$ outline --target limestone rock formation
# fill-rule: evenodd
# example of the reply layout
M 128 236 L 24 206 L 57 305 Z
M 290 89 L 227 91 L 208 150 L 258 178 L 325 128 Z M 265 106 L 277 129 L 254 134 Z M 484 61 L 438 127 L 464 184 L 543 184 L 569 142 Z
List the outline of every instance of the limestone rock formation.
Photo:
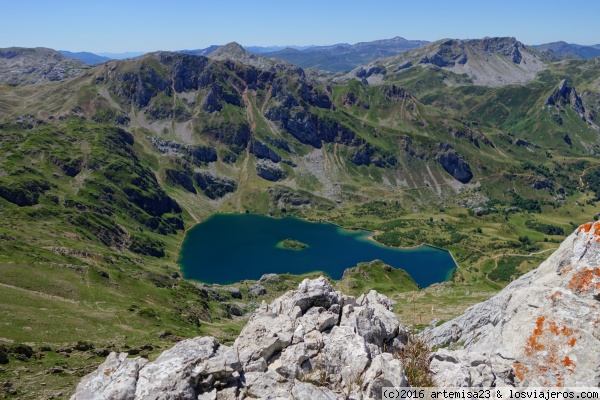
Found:
M 198 172 L 194 174 L 194 181 L 207 197 L 214 200 L 222 197 L 229 193 L 234 192 L 237 188 L 237 183 L 233 180 L 229 178 L 216 175 L 208 171 L 204 171 L 202 172 Z
M 470 308 L 461 316 L 429 331 L 427 335 L 435 346 L 450 346 L 464 343 L 464 349 L 458 352 L 444 351 L 433 356 L 432 369 L 446 369 L 446 381 L 459 386 L 476 386 L 481 380 L 483 384 L 489 383 L 490 376 L 496 376 L 496 385 L 507 384 L 513 379 L 517 386 L 598 386 L 600 382 L 600 303 L 598 299 L 600 288 L 600 222 L 584 224 L 564 241 L 556 252 L 536 269 L 514 281 L 493 298 Z M 469 380 L 467 370 L 475 357 L 481 357 L 486 365 L 477 381 Z M 457 373 L 450 376 L 448 371 L 452 363 Z
M 438 145 L 436 160 L 441 164 L 445 171 L 449 173 L 454 178 L 462 183 L 467 183 L 472 179 L 473 175 L 470 166 L 460 154 L 449 144 L 443 142 Z
M 279 165 L 267 159 L 260 159 L 256 164 L 256 171 L 257 175 L 266 180 L 274 182 L 285 179 L 287 174 Z
M 407 332 L 398 322 L 389 299 L 373 291 L 356 299 L 336 292 L 326 279 L 322 277 L 314 280 L 304 280 L 295 291 L 288 292 L 268 305 L 264 302 L 254 314 L 231 347 L 221 345 L 212 337 L 195 338 L 182 341 L 163 353 L 153 363 L 141 358 L 127 358 L 125 353 L 112 353 L 98 369 L 81 380 L 72 399 L 270 399 L 334 399 L 343 398 L 380 399 L 383 386 L 403 386 L 407 384 L 402 363 L 389 352 L 401 348 L 407 337 Z
M 586 120 L 586 111 L 583 105 L 581 97 L 576 92 L 575 88 L 567 86 L 567 80 L 563 79 L 559 84 L 558 88 L 547 98 L 545 102 L 545 106 L 561 106 L 570 105 L 573 110 L 584 120 Z

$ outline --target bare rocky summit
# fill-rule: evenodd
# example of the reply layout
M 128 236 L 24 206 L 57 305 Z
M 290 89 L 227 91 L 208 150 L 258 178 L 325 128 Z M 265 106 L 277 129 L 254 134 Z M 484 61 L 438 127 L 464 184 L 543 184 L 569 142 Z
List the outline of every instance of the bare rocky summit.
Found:
M 358 78 L 369 83 L 378 83 L 386 73 L 398 73 L 411 67 L 426 68 L 441 68 L 459 74 L 466 74 L 473 84 L 485 86 L 501 86 L 511 84 L 524 84 L 534 79 L 538 72 L 546 68 L 543 55 L 519 42 L 514 38 L 486 38 L 469 40 L 449 39 L 444 39 L 392 57 L 377 60 L 363 67 L 359 67 L 348 74 L 346 78 Z
M 271 59 L 259 54 L 254 54 L 246 50 L 240 45 L 234 42 L 232 42 L 220 47 L 207 55 L 208 58 L 215 60 L 222 61 L 233 60 L 245 65 L 251 66 L 262 70 L 266 70 L 274 72 L 280 69 L 295 69 L 300 72 L 302 71 L 300 68 L 286 61 L 275 59 Z
M 21 48 L 14 47 L 8 48 L 0 49 L 0 83 L 11 85 L 34 84 L 56 81 L 74 77 L 80 74 L 88 67 L 84 62 L 66 57 L 57 51 L 45 48 Z
M 269 304 L 263 302 L 231 347 L 223 346 L 213 337 L 200 337 L 182 341 L 150 363 L 142 358 L 127 358 L 125 353 L 111 353 L 103 365 L 81 381 L 72 399 L 336 399 L 340 398 L 380 399 L 383 386 L 407 386 L 403 363 L 393 355 L 407 343 L 408 333 L 392 311 L 392 302 L 386 297 L 373 291 L 356 299 L 336 291 L 323 277 L 313 280 L 304 280 L 295 291 L 290 291 Z M 430 369 L 437 385 L 447 387 L 538 386 L 598 386 L 600 382 L 600 304 L 597 296 L 600 290 L 600 222 L 584 224 L 563 242 L 559 249 L 535 270 L 514 281 L 496 296 L 467 310 L 463 315 L 423 334 L 437 349 L 430 357 Z

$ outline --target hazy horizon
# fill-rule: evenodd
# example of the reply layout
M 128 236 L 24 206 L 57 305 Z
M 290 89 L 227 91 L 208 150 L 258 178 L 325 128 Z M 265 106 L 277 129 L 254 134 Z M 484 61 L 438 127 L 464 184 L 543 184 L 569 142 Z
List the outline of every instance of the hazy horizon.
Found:
M 446 38 L 469 39 L 510 36 L 530 45 L 562 41 L 584 45 L 600 44 L 600 30 L 596 21 L 600 11 L 600 2 L 593 0 L 575 0 L 566 8 L 564 2 L 532 0 L 528 1 L 507 0 L 501 3 L 466 0 L 451 2 L 432 0 L 413 3 L 385 0 L 367 8 L 363 2 L 352 0 L 339 4 L 309 0 L 299 5 L 291 5 L 269 0 L 254 3 L 233 1 L 224 6 L 210 3 L 206 4 L 191 0 L 182 0 L 166 3 L 155 0 L 119 2 L 112 0 L 87 4 L 70 0 L 55 2 L 33 0 L 24 2 L 11 2 L 3 5 L 4 22 L 0 30 L 0 47 L 44 47 L 75 52 L 109 53 L 166 51 L 207 48 L 211 45 L 221 45 L 234 41 L 244 46 L 301 46 L 367 42 L 400 36 L 410 40 L 434 41 Z

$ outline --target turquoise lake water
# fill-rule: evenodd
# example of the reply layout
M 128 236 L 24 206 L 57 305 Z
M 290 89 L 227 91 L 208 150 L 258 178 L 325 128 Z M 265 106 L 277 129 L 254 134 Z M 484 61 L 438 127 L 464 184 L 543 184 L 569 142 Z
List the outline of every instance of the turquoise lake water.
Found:
M 257 280 L 265 273 L 283 273 L 300 274 L 317 271 L 324 271 L 333 279 L 340 279 L 345 269 L 352 267 L 358 263 L 379 259 L 396 268 L 403 268 L 423 288 L 435 283 L 447 281 L 456 265 L 449 252 L 427 246 L 411 249 L 395 249 L 378 244 L 367 238 L 372 232 L 342 229 L 334 224 L 311 222 L 291 217 L 277 219 L 253 214 L 217 214 L 189 231 L 184 241 L 179 262 L 186 278 L 208 283 L 228 284 L 247 279 Z M 309 245 L 305 250 L 294 250 L 275 247 L 287 237 Z

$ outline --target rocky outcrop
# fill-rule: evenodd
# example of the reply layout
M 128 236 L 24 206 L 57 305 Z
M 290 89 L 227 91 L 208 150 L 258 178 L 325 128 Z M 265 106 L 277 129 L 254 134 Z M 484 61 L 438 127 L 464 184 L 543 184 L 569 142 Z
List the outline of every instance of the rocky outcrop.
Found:
M 574 88 L 567 86 L 567 80 L 565 79 L 560 82 L 558 87 L 546 100 L 544 106 L 563 106 L 570 105 L 573 110 L 585 121 L 586 119 L 586 111 L 583 105 L 581 97 L 579 96 Z
M 264 143 L 258 140 L 254 139 L 250 144 L 249 149 L 250 153 L 254 154 L 258 158 L 264 159 L 268 159 L 276 163 L 280 162 L 281 158 L 275 151 L 270 148 Z
M 182 187 L 188 191 L 188 192 L 196 194 L 197 192 L 193 184 L 192 180 L 185 172 L 177 170 L 169 169 L 165 169 L 165 175 L 168 182 L 173 185 L 178 185 Z
M 252 133 L 250 127 L 245 121 L 237 124 L 227 122 L 216 126 L 211 126 L 202 132 L 205 133 L 212 139 L 224 144 L 228 145 L 231 150 L 238 154 L 240 154 L 247 146 Z
M 404 63 L 399 65 L 395 68 L 393 72 L 398 72 L 405 69 L 409 68 L 413 66 L 413 63 L 410 61 L 408 61 Z
M 302 143 L 310 145 L 316 148 L 321 148 L 324 143 L 338 143 L 350 146 L 358 146 L 366 142 L 358 136 L 353 131 L 339 123 L 334 118 L 327 116 L 318 116 L 310 113 L 299 107 L 289 109 L 282 106 L 275 106 L 265 112 L 265 117 L 270 120 L 276 122 Z
M 150 398 L 173 399 L 271 399 L 275 398 L 318 399 L 358 398 L 367 399 L 380 399 L 383 386 L 407 386 L 402 363 L 389 352 L 402 347 L 407 338 L 407 332 L 398 322 L 389 299 L 373 291 L 356 299 L 336 292 L 326 279 L 322 277 L 314 280 L 304 280 L 295 291 L 288 292 L 268 305 L 264 302 L 256 311 L 231 347 L 220 345 L 212 336 L 181 341 L 151 362 L 141 358 L 126 358 L 126 354 L 112 353 L 98 369 L 82 379 L 72 399 L 146 399 Z
M 14 182 L 7 179 L 0 179 L 0 197 L 21 207 L 26 206 L 32 206 L 38 204 L 40 195 L 44 193 L 45 191 L 50 189 L 49 183 L 41 180 L 34 179 L 23 182 Z
M 461 183 L 468 183 L 473 177 L 469 164 L 465 160 L 450 144 L 442 142 L 438 146 L 436 159 L 449 174 Z
M 189 145 L 182 143 L 158 138 L 151 136 L 147 136 L 147 139 L 151 142 L 155 149 L 159 151 L 163 155 L 171 155 L 190 160 L 194 165 L 201 165 L 204 163 L 216 162 L 218 158 L 216 150 L 212 147 L 199 145 Z
M 266 180 L 275 182 L 286 178 L 287 174 L 279 165 L 269 160 L 261 159 L 256 163 L 256 169 L 257 175 Z
M 383 151 L 378 148 L 367 143 L 360 147 L 350 154 L 349 160 L 356 165 L 369 165 L 373 164 L 378 167 L 383 168 L 397 165 L 397 158 L 390 153 Z
M 532 185 L 536 190 L 538 190 L 547 189 L 551 191 L 555 188 L 553 182 L 548 179 L 544 177 L 543 177 L 536 179 Z
M 206 196 L 214 200 L 222 197 L 229 193 L 234 192 L 237 188 L 237 183 L 232 179 L 225 177 L 221 177 L 209 172 L 199 172 L 194 174 L 194 179 L 196 183 Z
M 471 307 L 461 316 L 427 332 L 432 344 L 438 346 L 454 346 L 464 343 L 464 349 L 457 352 L 445 351 L 433 356 L 432 369 L 439 368 L 448 371 L 450 367 L 457 371 L 452 377 L 447 373 L 448 382 L 461 386 L 473 386 L 475 382 L 459 378 L 460 374 L 467 376 L 466 372 L 474 362 L 467 360 L 482 357 L 482 372 L 478 381 L 488 382 L 490 374 L 502 377 L 500 385 L 512 379 L 517 386 L 590 386 L 597 387 L 600 383 L 600 305 L 598 298 L 600 286 L 600 222 L 583 224 L 562 243 L 558 250 L 536 269 L 514 281 L 498 294 L 489 300 Z
M 388 72 L 387 71 L 384 67 L 378 66 L 373 66 L 367 69 L 361 68 L 357 69 L 356 75 L 357 77 L 362 79 L 366 79 L 374 75 L 378 75 L 379 74 L 384 75 Z

